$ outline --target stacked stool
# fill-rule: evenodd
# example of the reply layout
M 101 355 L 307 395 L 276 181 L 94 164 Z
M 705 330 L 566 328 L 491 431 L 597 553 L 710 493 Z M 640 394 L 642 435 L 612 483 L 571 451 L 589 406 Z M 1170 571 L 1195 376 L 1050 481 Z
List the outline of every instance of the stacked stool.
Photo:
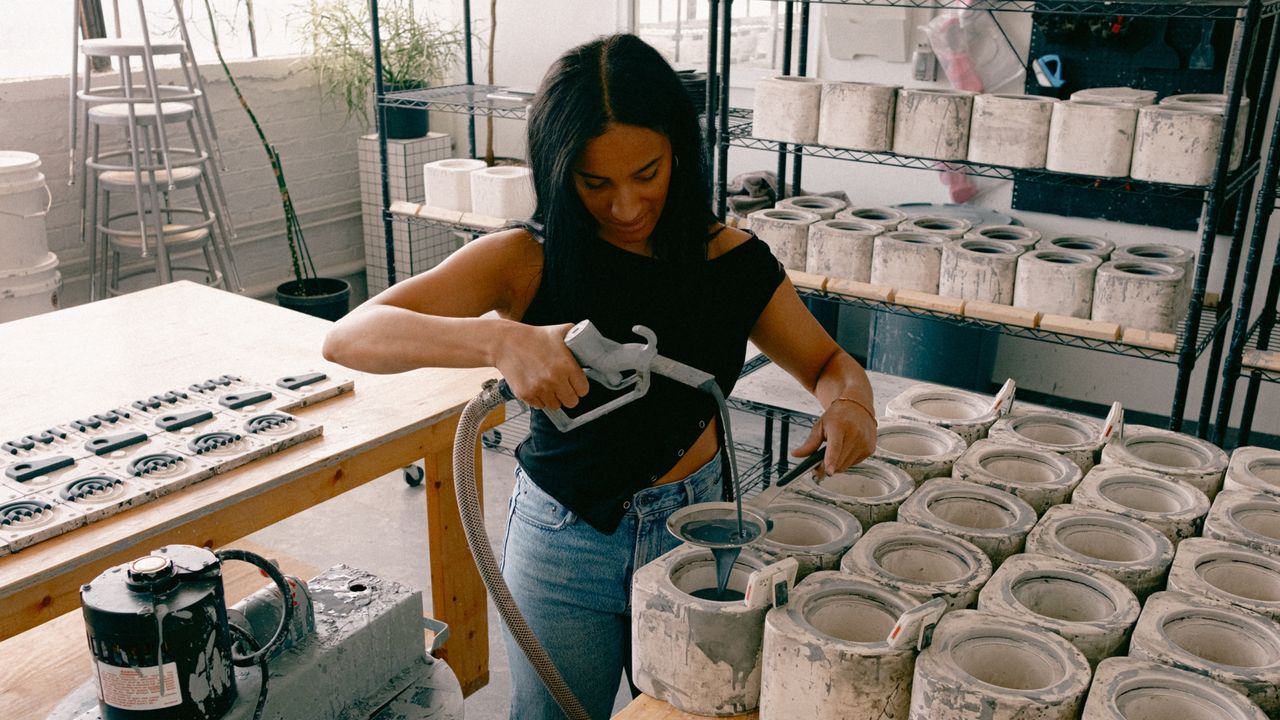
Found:
M 242 291 L 230 243 L 234 236 L 216 163 L 217 140 L 203 83 L 194 61 L 179 1 L 175 5 L 183 42 L 151 42 L 146 31 L 146 18 L 140 1 L 142 40 L 112 38 L 77 41 L 84 72 L 78 83 L 74 68 L 71 126 L 73 140 L 81 132 L 72 149 L 72 179 L 81 181 L 82 239 L 89 244 L 91 300 L 119 293 L 122 278 L 154 271 L 160 283 L 171 282 L 174 270 L 202 273 L 207 284 L 234 291 Z M 91 69 L 94 58 L 107 58 L 118 68 L 120 81 L 116 86 L 93 87 Z M 184 79 L 180 84 L 159 84 L 154 62 L 157 56 L 176 56 Z M 121 274 L 123 257 L 153 258 L 152 267 Z M 204 267 L 173 265 L 172 257 L 196 252 L 204 256 Z M 177 193 L 189 195 L 191 200 L 179 200 Z M 142 77 L 134 81 L 140 64 Z

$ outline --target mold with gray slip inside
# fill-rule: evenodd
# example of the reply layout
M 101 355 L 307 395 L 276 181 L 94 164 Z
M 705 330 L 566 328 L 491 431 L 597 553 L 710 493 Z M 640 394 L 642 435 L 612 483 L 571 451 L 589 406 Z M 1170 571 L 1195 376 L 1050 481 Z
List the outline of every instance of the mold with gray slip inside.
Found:
M 1140 604 L 1132 592 L 1120 582 L 1104 574 L 1094 573 L 1075 563 L 1043 555 L 1022 553 L 1008 558 L 979 593 L 978 608 L 996 615 L 1021 619 L 1051 631 L 1069 641 L 1082 652 L 1092 667 L 1104 658 L 1125 652 L 1132 628 L 1140 614 Z
M 917 88 L 903 88 L 898 90 L 895 111 L 893 141 L 893 152 L 897 154 L 940 160 L 964 160 L 967 153 L 973 102 L 976 93 L 960 90 Z
M 1170 572 L 1167 586 L 1169 590 L 1174 590 L 1241 607 L 1280 622 L 1280 558 L 1247 547 L 1209 538 L 1190 538 L 1179 545 Z
M 1280 555 L 1280 496 L 1263 493 L 1253 493 L 1241 491 L 1224 491 L 1215 498 L 1204 523 L 1203 536 L 1247 546 L 1273 555 Z
M 872 223 L 880 226 L 887 232 L 896 230 L 899 224 L 907 219 L 906 213 L 895 208 L 878 206 L 852 206 L 837 213 L 834 219 L 848 219 L 859 220 Z
M 1000 224 L 998 225 L 985 225 L 972 228 L 964 237 L 968 239 L 989 240 L 1011 244 L 1023 251 L 1032 249 L 1041 239 L 1041 232 L 1022 225 Z
M 956 460 L 960 458 L 966 447 L 965 441 L 953 431 L 926 423 L 910 420 L 886 418 L 880 420 L 877 429 L 876 449 L 872 457 L 901 469 L 911 476 L 917 485 L 930 478 L 949 476 Z
M 1211 109 L 1190 105 L 1174 104 L 1142 107 L 1138 114 L 1130 176 L 1137 180 L 1160 183 L 1200 186 L 1209 185 L 1212 181 L 1219 152 L 1224 118 L 1222 114 Z
M 944 247 L 940 269 L 939 294 L 945 296 L 1007 305 L 1013 302 L 1015 275 L 1018 258 L 1022 251 L 1018 246 L 1006 242 L 973 238 L 955 240 Z
M 1177 482 L 1159 474 L 1119 465 L 1098 465 L 1088 472 L 1073 494 L 1072 505 L 1109 512 L 1137 520 L 1151 527 L 1164 535 L 1176 546 L 1182 541 L 1199 535 L 1211 503 L 1203 493 L 1189 484 Z
M 1261 492 L 1280 496 L 1280 451 L 1258 447 L 1247 446 L 1237 448 L 1232 452 L 1224 483 L 1224 490 L 1239 490 L 1253 492 Z
M 1178 323 L 1187 309 L 1180 302 L 1184 272 L 1175 266 L 1158 262 L 1113 259 L 1099 266 L 1096 272 L 1091 319 L 1141 330 L 1171 334 L 1176 332 Z
M 875 237 L 883 231 L 882 227 L 870 222 L 847 219 L 833 219 L 816 222 L 810 226 L 807 243 L 805 271 L 814 274 L 865 282 L 870 280 Z
M 915 655 L 914 645 L 892 648 L 887 639 L 899 617 L 919 603 L 911 596 L 844 573 L 817 572 L 795 587 L 788 605 L 770 610 L 766 617 L 763 644 L 763 667 L 760 704 L 760 718 L 804 718 L 808 720 L 842 720 L 849 717 L 901 720 L 907 717 Z
M 958 479 L 1004 490 L 1027 502 L 1039 515 L 1052 507 L 1067 502 L 1083 474 L 1076 464 L 1056 453 L 1046 452 L 1022 445 L 1002 443 L 990 440 L 979 440 L 969 447 L 954 466 L 953 476 Z
M 895 230 L 877 235 L 874 240 L 870 284 L 901 290 L 910 290 L 937 294 L 943 246 L 948 242 L 948 238 L 942 235 L 924 232 Z
M 951 240 L 960 239 L 973 228 L 971 221 L 960 217 L 936 215 L 922 215 L 912 217 L 899 224 L 898 230 L 906 232 L 921 232 L 939 235 Z
M 821 477 L 806 475 L 795 481 L 791 487 L 794 493 L 813 500 L 840 508 L 856 517 L 864 530 L 878 523 L 895 520 L 899 507 L 916 489 L 916 483 L 905 470 L 873 458 L 869 458 L 839 473 Z
M 1082 715 L 1080 720 L 1266 720 L 1265 713 L 1236 689 L 1198 674 L 1145 660 L 1129 657 L 1114 657 L 1102 661 L 1096 668 Z
M 1152 427 L 1125 425 L 1122 433 L 1115 434 L 1101 452 L 1102 461 L 1111 464 L 1119 464 L 1151 471 L 1193 485 L 1212 500 L 1221 488 L 1225 472 L 1229 462 L 1227 454 L 1211 443 L 1189 435 Z
M 882 152 L 891 150 L 895 116 L 896 99 L 898 86 L 872 83 L 827 81 L 823 84 L 818 129 L 818 143 L 828 147 L 874 152 Z
M 1074 562 L 1117 579 L 1125 585 L 1141 600 L 1163 587 L 1174 552 L 1173 545 L 1164 535 L 1136 520 L 1111 513 L 1063 504 L 1049 509 L 1027 536 L 1026 552 L 1047 555 Z
M 805 270 L 809 226 L 822 219 L 815 213 L 801 210 L 773 208 L 755 211 L 748 216 L 751 230 L 762 239 L 785 268 L 795 270 Z
M 819 195 L 801 195 L 784 198 L 775 204 L 775 208 L 797 210 L 818 214 L 822 220 L 831 220 L 836 213 L 846 208 L 848 203 L 844 200 L 834 197 Z
M 862 528 L 856 517 L 840 508 L 814 501 L 791 492 L 779 497 L 765 508 L 772 526 L 764 536 L 749 545 L 770 563 L 790 556 L 798 561 L 797 580 L 815 571 L 836 569 L 841 558 L 862 534 Z
M 898 521 L 961 538 L 980 548 L 997 568 L 1010 556 L 1023 550 L 1026 536 L 1038 520 L 1033 507 L 1015 496 L 997 489 L 949 478 L 938 478 L 925 482 L 898 510 Z
M 722 717 L 753 711 L 759 703 L 763 626 L 767 607 L 747 608 L 741 600 L 749 574 L 766 566 L 767 562 L 751 548 L 744 548 L 731 570 L 728 586 L 738 600 L 715 601 L 698 598 L 691 594 L 716 591 L 715 563 L 711 551 L 684 544 L 637 570 L 633 578 L 631 612 L 633 682 L 640 690 L 685 712 Z
M 886 522 L 872 527 L 841 561 L 841 571 L 869 578 L 880 584 L 909 594 L 923 602 L 939 596 L 945 599 L 949 609 L 971 607 L 977 598 L 978 592 L 992 574 L 991 561 L 980 549 L 965 540 L 932 530 L 899 522 Z
M 967 445 L 986 437 L 988 430 L 1003 413 L 993 406 L 993 397 L 939 385 L 917 384 L 898 394 L 885 406 L 888 417 L 925 423 L 947 429 L 959 435 Z
M 914 672 L 910 720 L 970 720 L 978 717 L 1005 720 L 1076 720 L 1090 681 L 1090 668 L 1084 656 L 1066 640 L 1033 624 L 980 611 L 960 610 L 945 614 L 933 633 L 932 644 L 919 655 Z
M 1109 260 L 1115 248 L 1115 243 L 1105 238 L 1081 235 L 1066 235 L 1042 239 L 1037 245 L 1037 249 L 1075 251 L 1097 256 L 1104 262 Z
M 1072 414 L 1042 410 L 1022 412 L 1015 409 L 1011 414 L 996 421 L 988 431 L 987 438 L 995 442 L 1025 446 L 1061 455 L 1076 464 L 1086 474 L 1098 461 L 1104 441 L 1101 436 L 1102 427 L 1094 421 Z
M 1087 319 L 1091 316 L 1096 273 L 1103 260 L 1092 254 L 1056 249 L 1040 249 L 1027 252 L 1018 258 L 1015 276 L 1012 305 L 1047 313 Z
M 1280 625 L 1265 617 L 1246 610 L 1176 591 L 1164 591 L 1147 598 L 1134 631 L 1129 656 L 1145 659 L 1203 675 L 1228 685 L 1243 693 L 1271 718 L 1280 717 Z
M 970 162 L 1020 168 L 1043 168 L 1045 163 L 1050 122 L 1055 99 L 1041 96 L 1012 94 L 983 94 L 975 97 L 972 112 L 972 121 L 967 158 Z

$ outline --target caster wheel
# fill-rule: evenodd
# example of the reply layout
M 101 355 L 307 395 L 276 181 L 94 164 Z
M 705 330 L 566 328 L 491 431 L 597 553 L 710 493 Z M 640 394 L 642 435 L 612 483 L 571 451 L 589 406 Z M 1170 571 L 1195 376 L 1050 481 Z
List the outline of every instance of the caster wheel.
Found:
M 411 487 L 416 487 L 422 484 L 424 477 L 424 469 L 416 465 L 411 465 L 403 468 L 403 477 L 406 484 Z

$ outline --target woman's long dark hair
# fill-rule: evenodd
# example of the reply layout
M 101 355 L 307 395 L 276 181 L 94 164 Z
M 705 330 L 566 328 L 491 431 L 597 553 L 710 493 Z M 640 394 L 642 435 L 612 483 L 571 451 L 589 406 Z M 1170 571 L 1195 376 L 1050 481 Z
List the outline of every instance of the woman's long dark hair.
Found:
M 674 152 L 670 184 L 664 209 L 649 242 L 654 257 L 679 262 L 706 259 L 709 226 L 716 219 L 711 210 L 706 179 L 706 163 L 697 113 L 677 74 L 657 51 L 634 35 L 620 34 L 600 38 L 577 47 L 561 56 L 544 77 L 531 106 L 528 119 L 528 152 L 537 198 L 534 222 L 541 225 L 544 260 L 541 291 L 561 300 L 571 300 L 580 283 L 586 244 L 595 240 L 597 224 L 580 199 L 573 178 L 574 167 L 588 142 L 604 133 L 610 122 L 647 128 L 667 136 Z

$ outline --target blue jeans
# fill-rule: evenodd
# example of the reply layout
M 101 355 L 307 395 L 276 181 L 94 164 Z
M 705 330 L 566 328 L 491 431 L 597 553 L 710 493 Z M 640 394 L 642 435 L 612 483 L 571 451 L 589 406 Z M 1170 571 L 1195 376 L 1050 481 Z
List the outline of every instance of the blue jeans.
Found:
M 618 529 L 610 536 L 595 530 L 543 491 L 517 466 L 515 487 L 510 502 L 502 564 L 504 578 L 529 625 L 576 696 L 592 718 L 609 718 L 624 670 L 630 666 L 630 588 L 634 570 L 680 544 L 666 529 L 666 518 L 677 509 L 693 503 L 720 499 L 720 456 L 682 480 L 648 488 L 636 493 Z M 504 625 L 504 635 L 512 677 L 511 718 L 522 720 L 559 720 L 563 714 Z

